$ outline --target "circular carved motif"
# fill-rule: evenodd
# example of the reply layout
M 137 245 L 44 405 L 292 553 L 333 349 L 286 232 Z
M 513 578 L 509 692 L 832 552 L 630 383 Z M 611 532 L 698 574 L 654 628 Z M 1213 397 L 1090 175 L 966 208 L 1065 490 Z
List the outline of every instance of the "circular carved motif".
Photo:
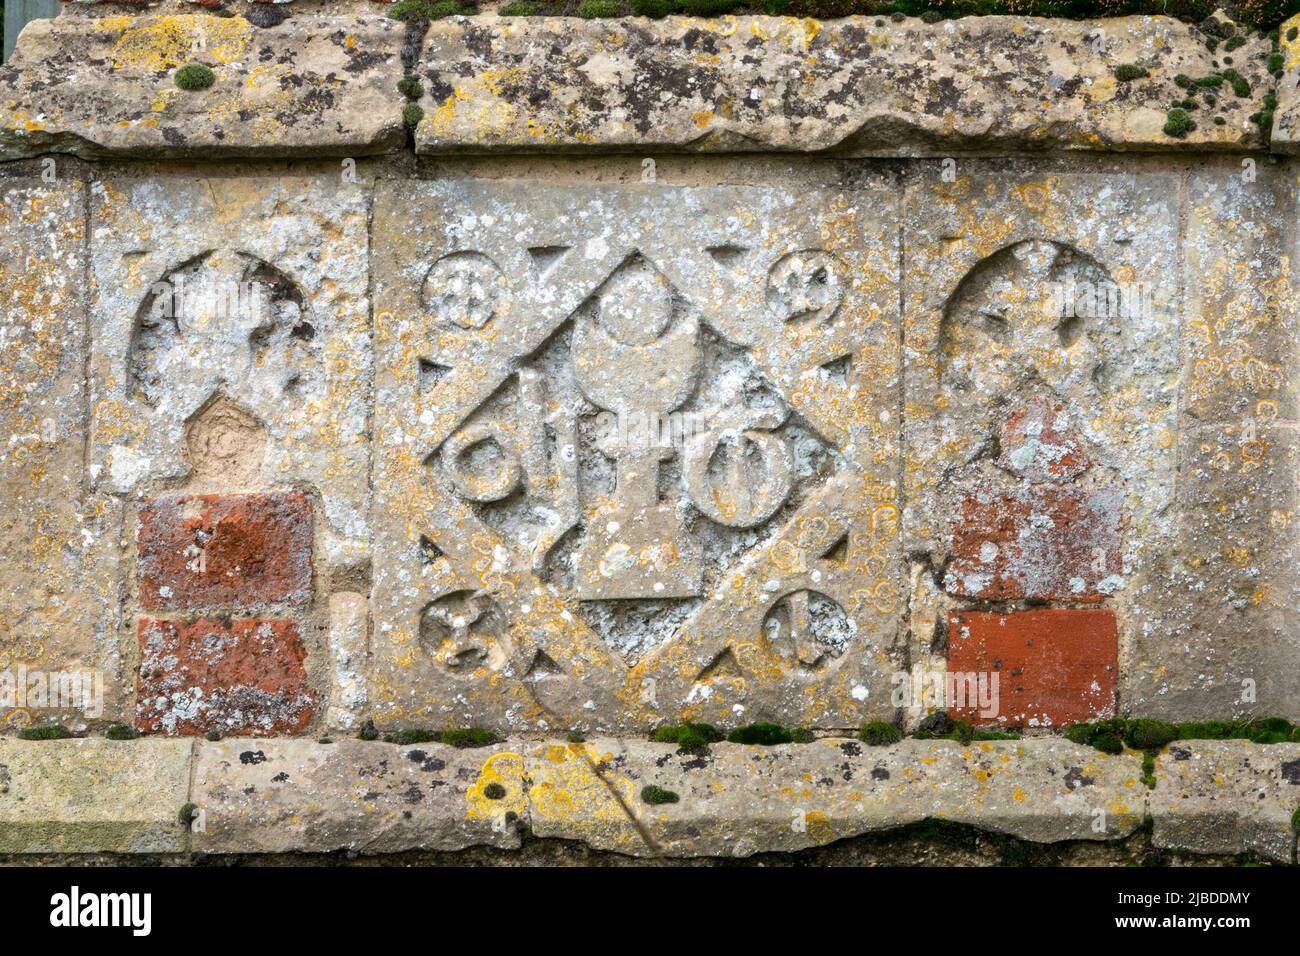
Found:
M 443 461 L 448 475 L 458 494 L 471 501 L 482 502 L 497 501 L 509 495 L 519 484 L 522 477 L 522 466 L 517 456 L 502 444 L 498 436 L 498 425 L 492 422 L 480 422 L 463 428 L 448 439 L 443 448 Z
M 507 291 L 504 277 L 494 262 L 483 254 L 471 251 L 462 251 L 446 255 L 434 263 L 425 279 L 422 294 L 426 306 L 434 312 L 440 321 L 468 329 L 481 329 L 495 316 Z
M 819 250 L 801 250 L 782 257 L 770 270 L 767 281 L 766 298 L 769 309 L 786 322 L 805 320 L 825 321 L 835 313 L 843 297 L 843 290 L 834 259 L 829 253 Z
M 618 341 L 626 345 L 638 346 L 650 344 L 660 338 L 669 326 L 673 315 L 672 293 L 667 279 L 646 260 L 638 258 L 617 271 L 609 280 L 599 298 L 599 324 Z

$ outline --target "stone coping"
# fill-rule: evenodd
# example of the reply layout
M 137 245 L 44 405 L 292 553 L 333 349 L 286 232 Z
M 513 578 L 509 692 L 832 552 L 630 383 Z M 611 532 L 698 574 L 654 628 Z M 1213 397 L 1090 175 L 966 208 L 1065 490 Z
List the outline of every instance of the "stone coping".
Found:
M 1267 142 L 1251 116 L 1265 109 L 1264 96 L 1278 95 L 1273 150 L 1294 150 L 1300 42 L 1282 41 L 1286 73 L 1278 82 L 1266 71 L 1270 42 L 1256 33 L 1229 54 L 1251 92 L 1238 97 L 1226 83 L 1193 114 L 1197 127 L 1180 139 L 1163 132 L 1170 106 L 1187 95 L 1174 77 L 1201 78 L 1226 69 L 1224 46 L 1212 53 L 1195 26 L 1162 16 L 1083 21 L 987 16 L 935 23 L 860 16 L 824 21 L 779 17 L 577 19 L 486 15 L 435 20 L 424 33 L 387 18 L 377 4 L 373 12 L 332 13 L 319 5 L 268 18 L 248 9 L 226 18 L 189 10 L 106 16 L 63 15 L 27 25 L 10 64 L 0 69 L 0 159 L 64 152 L 85 156 L 230 158 L 363 155 L 401 150 L 407 142 L 400 79 L 411 68 L 421 80 L 413 147 L 422 154 L 481 152 L 816 152 L 885 157 L 1030 150 L 1101 151 L 1260 150 Z M 216 82 L 208 89 L 183 91 L 174 84 L 174 70 L 192 60 L 212 67 Z M 1128 63 L 1145 67 L 1148 75 L 1124 82 L 1113 71 Z M 1282 24 L 1283 37 L 1300 17 Z
M 1291 816 L 1300 805 L 1300 744 L 1257 745 L 1238 741 L 1181 741 L 1166 747 L 1155 760 L 1155 789 L 1144 786 L 1139 754 L 1109 755 L 1055 737 L 971 743 L 908 739 L 888 747 L 872 747 L 851 739 L 825 738 L 808 744 L 767 747 L 716 744 L 701 754 L 642 740 L 601 738 L 582 743 L 519 739 L 473 750 L 436 744 L 404 746 L 342 738 L 331 743 L 300 739 L 149 739 L 121 742 L 92 738 L 47 742 L 0 739 L 0 853 L 383 853 L 519 846 L 524 835 L 579 841 L 591 847 L 641 857 L 744 857 L 763 851 L 795 851 L 930 819 L 956 822 L 1034 842 L 1123 840 L 1151 818 L 1153 845 L 1209 855 L 1252 853 L 1270 861 L 1293 862 L 1296 839 Z M 677 795 L 676 802 L 647 804 L 642 791 L 652 785 Z M 178 817 L 190 803 L 194 820 L 187 828 Z

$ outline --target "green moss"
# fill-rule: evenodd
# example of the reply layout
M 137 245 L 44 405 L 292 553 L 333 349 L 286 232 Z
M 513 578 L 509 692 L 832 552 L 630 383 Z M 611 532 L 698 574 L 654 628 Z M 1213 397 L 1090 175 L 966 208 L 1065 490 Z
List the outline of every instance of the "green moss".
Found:
M 21 728 L 18 733 L 18 738 L 24 740 L 35 740 L 33 741 L 67 739 L 74 736 L 69 730 L 60 724 L 48 724 L 32 727 Z
M 1167 120 L 1162 130 L 1165 134 L 1175 138 L 1183 138 L 1197 127 L 1195 122 L 1191 120 L 1186 111 L 1180 108 L 1170 109 L 1167 115 Z
M 1194 84 L 1199 87 L 1217 88 L 1221 86 L 1223 82 L 1223 77 L 1218 74 L 1211 74 L 1199 78 L 1194 81 Z
M 178 822 L 184 826 L 189 827 L 192 823 L 199 809 L 196 803 L 188 802 L 181 807 L 178 814 Z
M 106 739 L 113 740 L 133 740 L 140 738 L 140 733 L 134 728 L 130 726 L 119 724 L 114 724 L 107 728 L 104 735 Z
M 903 737 L 900 729 L 892 723 L 884 721 L 873 721 L 863 725 L 858 734 L 858 739 L 872 746 L 885 746 L 898 742 Z
M 402 94 L 404 98 L 410 101 L 418 100 L 423 93 L 423 86 L 417 75 L 408 73 L 403 78 L 397 85 L 398 91 Z
M 1288 30 L 1286 37 L 1288 42 L 1294 41 L 1300 33 L 1300 29 L 1293 27 Z
M 1298 807 L 1293 813 L 1291 819 L 1291 824 L 1293 832 L 1300 834 L 1300 807 Z
M 523 0 L 514 0 L 501 8 L 498 12 L 500 16 L 516 16 L 523 17 L 536 15 L 538 11 L 537 5 Z
M 577 17 L 588 18 L 594 18 L 615 17 L 619 15 L 619 3 L 615 0 L 583 0 L 575 12 Z
M 483 794 L 485 798 L 492 800 L 499 800 L 503 798 L 507 795 L 507 790 L 500 782 L 493 782 L 484 787 Z
M 459 0 L 398 0 L 388 8 L 388 17 L 406 22 L 429 21 L 457 15 L 471 15 L 476 12 L 473 6 L 459 2 Z
M 223 736 L 221 730 L 213 729 L 207 731 L 204 735 L 205 739 L 211 742 L 216 742 L 221 740 Z
M 1235 95 L 1240 98 L 1248 98 L 1251 94 L 1251 88 L 1248 82 L 1234 69 L 1225 69 L 1222 74 L 1224 79 L 1230 84 Z
M 1118 81 L 1124 82 L 1128 82 L 1148 76 L 1149 72 L 1146 68 L 1136 64 L 1122 64 L 1113 68 L 1112 73 Z
M 173 77 L 175 84 L 181 89 L 191 91 L 211 87 L 215 81 L 215 75 L 211 69 L 204 65 L 196 63 L 191 63 L 178 68 Z
M 630 7 L 633 15 L 646 17 L 654 19 L 660 19 L 680 9 L 680 4 L 674 0 L 631 0 Z
M 1180 87 L 1189 90 L 1196 84 L 1188 75 L 1179 73 L 1174 78 L 1174 84 Z
M 677 803 L 680 798 L 676 792 L 654 785 L 647 785 L 641 791 L 641 800 L 647 804 L 654 805 Z
M 1143 718 L 1128 721 L 1123 737 L 1124 743 L 1134 749 L 1147 750 L 1158 749 L 1177 739 L 1177 728 L 1173 724 L 1163 721 Z
M 460 749 L 475 748 L 493 745 L 500 742 L 501 738 L 493 731 L 483 728 L 473 728 L 453 729 L 442 732 L 437 739 L 443 743 Z
M 409 102 L 404 105 L 402 112 L 402 117 L 404 125 L 409 128 L 413 128 L 420 122 L 424 115 L 421 107 L 417 103 Z
M 372 719 L 367 718 L 361 726 L 357 734 L 357 738 L 366 741 L 373 741 L 379 739 L 379 734 Z
M 1282 72 L 1284 65 L 1284 56 L 1280 53 L 1272 53 L 1268 55 L 1266 67 L 1269 72 L 1273 74 L 1278 74 Z
M 1225 51 L 1233 51 L 1246 43 L 1246 38 L 1240 35 L 1236 35 L 1231 37 L 1225 42 L 1224 47 Z
M 764 722 L 759 722 L 736 728 L 726 737 L 729 742 L 738 744 L 767 746 L 791 743 L 796 742 L 796 732 L 777 724 Z
M 702 749 L 708 745 L 723 740 L 723 735 L 717 728 L 709 724 L 699 723 L 686 723 L 678 725 L 667 725 L 657 728 L 651 735 L 652 740 L 663 743 L 673 743 L 686 750 L 695 751 Z
M 568 743 L 581 743 L 585 742 L 586 738 L 582 732 L 576 731 L 571 731 L 565 736 Z
M 1143 755 L 1141 780 L 1148 789 L 1155 789 L 1156 785 L 1155 770 L 1155 753 L 1151 750 L 1147 750 Z
M 435 742 L 441 742 L 441 734 L 418 728 L 404 728 L 387 735 L 383 738 L 385 742 L 406 746 L 415 744 Z

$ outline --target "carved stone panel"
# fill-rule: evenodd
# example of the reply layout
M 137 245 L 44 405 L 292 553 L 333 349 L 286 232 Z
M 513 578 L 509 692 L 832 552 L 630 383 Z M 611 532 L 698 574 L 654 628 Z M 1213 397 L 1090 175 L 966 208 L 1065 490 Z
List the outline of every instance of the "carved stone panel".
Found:
M 950 170 L 938 163 L 918 168 L 909 185 L 906 213 L 904 540 L 911 563 L 913 667 L 937 671 L 1000 670 L 1004 708 L 989 707 L 977 719 L 991 723 L 1038 726 L 1112 715 L 1118 706 L 1117 679 L 1165 584 L 1160 571 L 1177 532 L 1173 502 L 1178 411 L 1180 291 L 1176 173 L 1088 172 L 1056 164 L 1005 164 L 970 160 Z M 1000 653 L 976 651 L 984 620 L 996 620 Z M 1087 679 L 1064 678 L 1061 661 L 1086 662 Z M 913 708 L 945 702 L 911 700 Z
M 700 719 L 729 724 L 767 719 L 805 726 L 850 727 L 869 714 L 887 716 L 901 605 L 897 542 L 899 382 L 895 231 L 888 227 L 894 202 L 882 182 L 851 191 L 732 187 L 553 187 L 473 181 L 377 187 L 374 219 L 376 360 L 374 646 L 369 692 L 380 725 L 477 723 L 505 730 L 644 728 L 665 720 Z

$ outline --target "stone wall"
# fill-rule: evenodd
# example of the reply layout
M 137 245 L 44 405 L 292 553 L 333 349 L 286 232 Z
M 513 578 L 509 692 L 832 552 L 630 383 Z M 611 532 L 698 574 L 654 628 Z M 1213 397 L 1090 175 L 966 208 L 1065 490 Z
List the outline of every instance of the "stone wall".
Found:
M 1163 132 L 1176 77 L 1225 69 L 1194 27 L 1169 20 L 801 21 L 771 18 L 603 22 L 483 17 L 408 27 L 382 16 L 304 3 L 283 14 L 74 10 L 25 30 L 2 89 L 0 475 L 8 505 L 0 519 L 0 671 L 102 675 L 103 706 L 28 696 L 6 711 L 7 729 L 58 719 L 77 730 L 121 722 L 158 735 L 312 735 L 377 727 L 487 727 L 505 735 L 638 734 L 664 722 L 777 723 L 829 733 L 880 718 L 913 727 L 937 703 L 976 723 L 1033 730 L 1118 714 L 1182 720 L 1300 714 L 1300 623 L 1297 619 L 1296 164 L 1291 152 L 1298 47 L 1283 26 L 1284 76 L 1265 70 L 1270 41 L 1252 36 L 1232 54 L 1250 95 L 1202 94 L 1196 129 L 1179 139 Z M 997 702 L 935 700 L 946 673 L 979 693 L 996 676 Z M 171 74 L 190 60 L 212 66 L 214 86 L 182 91 Z M 400 79 L 419 77 L 419 123 L 405 130 Z M 1266 94 L 1279 97 L 1271 138 L 1250 118 Z M 1115 65 L 1143 64 L 1146 78 L 1117 81 Z

